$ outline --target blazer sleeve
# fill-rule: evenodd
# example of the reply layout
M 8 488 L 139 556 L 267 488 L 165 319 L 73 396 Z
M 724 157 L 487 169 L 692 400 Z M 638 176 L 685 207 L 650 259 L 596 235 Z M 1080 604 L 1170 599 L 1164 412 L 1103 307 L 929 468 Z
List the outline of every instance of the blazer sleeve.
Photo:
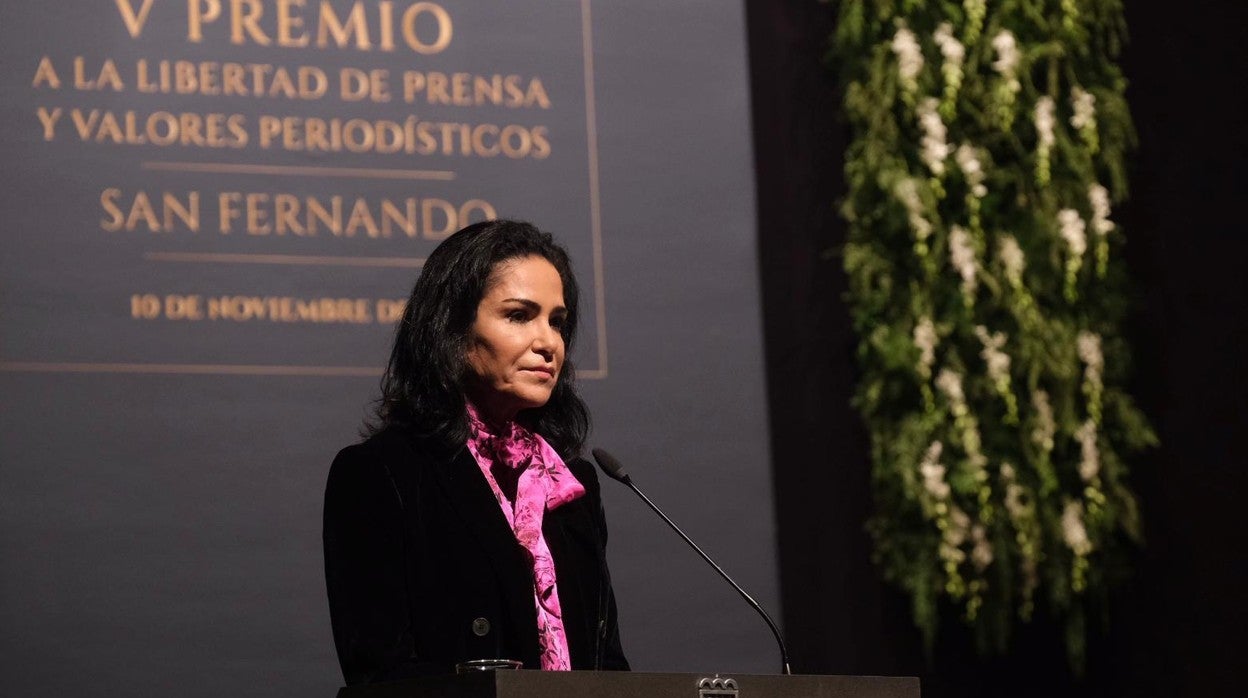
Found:
M 595 467 L 584 459 L 577 458 L 568 463 L 574 474 L 586 488 L 588 501 L 599 541 L 599 552 L 601 563 L 602 583 L 605 589 L 605 624 L 598 631 L 604 644 L 601 669 L 628 671 L 630 667 L 622 648 L 619 631 L 617 606 L 606 558 L 608 531 L 598 478 Z
M 323 540 L 327 590 L 334 639 L 344 678 L 348 685 L 395 679 L 436 672 L 437 668 L 424 664 L 416 654 L 407 581 L 407 543 L 404 531 L 403 501 L 384 461 L 366 444 L 348 447 L 340 452 L 330 468 L 324 501 Z
M 617 670 L 626 671 L 630 670 L 630 666 L 624 654 L 620 639 L 616 601 L 609 574 L 606 581 L 607 597 L 607 608 L 605 634 L 605 650 L 603 654 L 602 668 L 606 670 Z M 607 540 L 607 530 L 604 511 L 600 498 L 597 505 L 604 557 Z

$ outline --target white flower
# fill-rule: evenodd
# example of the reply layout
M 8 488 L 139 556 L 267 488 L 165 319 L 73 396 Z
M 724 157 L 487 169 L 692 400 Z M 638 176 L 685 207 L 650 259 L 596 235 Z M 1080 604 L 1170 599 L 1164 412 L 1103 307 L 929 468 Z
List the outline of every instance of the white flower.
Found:
M 920 365 L 928 369 L 934 364 L 935 357 L 934 353 L 938 338 L 934 325 L 929 317 L 923 316 L 913 329 L 913 340 L 915 345 L 920 351 Z
M 956 94 L 956 91 L 962 80 L 962 67 L 965 56 L 965 47 L 953 35 L 952 24 L 945 22 L 938 26 L 933 36 L 935 42 L 939 48 L 944 60 L 941 67 L 941 72 L 946 82 L 947 87 L 946 96 Z
M 1008 462 L 1002 462 L 1000 469 L 1001 476 L 1005 481 L 1010 482 L 1014 481 L 1016 477 L 1016 472 L 1013 466 Z
M 898 70 L 903 86 L 907 89 L 912 91 L 917 88 L 916 79 L 923 67 L 924 61 L 920 47 L 914 33 L 903 26 L 898 28 L 891 44 L 891 48 L 898 58 Z
M 1072 113 L 1069 122 L 1075 128 L 1081 130 L 1090 125 L 1094 125 L 1095 113 L 1095 96 L 1077 86 L 1072 89 L 1071 97 Z
M 1055 103 L 1051 97 L 1044 96 L 1037 99 L 1034 114 L 1034 121 L 1037 132 L 1039 148 L 1046 152 L 1051 148 L 1054 142 L 1055 110 Z
M 970 518 L 966 513 L 956 506 L 951 506 L 949 514 L 949 526 L 945 532 L 945 541 L 953 546 L 960 546 L 966 539 L 970 529 Z
M 1100 467 L 1099 450 L 1097 442 L 1097 432 L 1096 423 L 1089 419 L 1080 428 L 1075 435 L 1081 446 L 1081 460 L 1079 466 L 1079 472 L 1082 479 L 1086 482 L 1092 481 L 1099 473 Z
M 967 231 L 959 226 L 951 226 L 949 238 L 951 263 L 962 279 L 961 289 L 968 299 L 974 296 L 977 284 L 978 263 Z
M 1025 517 L 1029 513 L 1024 501 L 1025 492 L 1021 485 L 1014 482 L 1009 482 L 1006 487 L 1004 503 L 1006 509 L 1011 518 L 1017 521 Z
M 946 395 L 950 402 L 956 405 L 960 405 L 965 403 L 965 397 L 963 391 L 961 375 L 949 369 L 943 369 L 936 378 L 936 385 Z
M 973 147 L 968 144 L 962 143 L 955 152 L 955 158 L 969 185 L 974 196 L 981 198 L 986 195 L 987 189 L 983 184 L 984 172 L 976 151 Z
M 1095 369 L 1098 374 L 1103 367 L 1104 361 L 1101 346 L 1101 337 L 1094 332 L 1084 331 L 1077 336 L 1077 349 L 1080 359 L 1091 369 Z
M 944 500 L 950 495 L 950 488 L 944 479 L 946 469 L 939 461 L 943 448 L 941 441 L 933 441 L 925 453 L 919 467 L 920 473 L 923 478 L 923 488 L 937 500 Z
M 950 147 L 946 142 L 947 128 L 940 118 L 938 111 L 939 101 L 935 98 L 928 97 L 916 108 L 919 122 L 924 134 L 921 140 L 921 158 L 935 176 L 942 176 L 945 170 L 944 161 L 950 155 Z
M 940 544 L 939 551 L 939 556 L 943 559 L 956 565 L 965 560 L 965 553 L 959 549 L 956 545 L 952 544 L 945 540 Z M 948 534 L 946 531 L 946 538 L 948 538 Z
M 985 528 L 980 524 L 975 524 L 971 529 L 971 537 L 973 544 L 971 555 L 971 560 L 977 570 L 981 571 L 987 567 L 993 561 L 993 552 L 991 544 L 988 542 Z
M 1019 283 L 1025 267 L 1025 256 L 1016 239 L 1009 235 L 1001 236 L 998 251 L 998 255 L 1004 267 L 1008 278 L 1015 283 Z
M 1085 224 L 1075 209 L 1063 209 L 1057 214 L 1060 227 L 1060 234 L 1065 241 L 1072 255 L 1077 258 L 1082 256 L 1085 252 L 1087 247 Z
M 975 332 L 984 347 L 979 356 L 984 359 L 989 377 L 998 382 L 1009 379 L 1009 373 L 1011 362 L 1010 356 L 1001 350 L 1007 340 L 1006 334 L 999 332 L 990 334 L 985 326 L 979 325 L 975 327 Z
M 992 64 L 993 69 L 1007 79 L 1014 77 L 1019 63 L 1020 57 L 1014 35 L 1009 30 L 1002 30 L 992 40 L 992 46 L 997 51 L 998 57 Z
M 981 451 L 981 438 L 977 428 L 975 418 L 968 412 L 963 388 L 962 377 L 957 373 L 947 368 L 942 370 L 935 380 L 938 389 L 945 394 L 958 425 L 961 429 L 961 446 L 967 457 L 967 462 L 972 476 L 981 481 L 987 476 L 984 470 L 987 460 Z
M 965 55 L 965 47 L 953 36 L 952 25 L 948 22 L 943 22 L 937 28 L 933 36 L 935 42 L 938 46 L 945 60 L 957 66 L 961 66 Z
M 1085 365 L 1084 378 L 1085 383 L 1084 390 L 1091 394 L 1099 394 L 1102 384 L 1102 377 L 1104 362 L 1100 336 L 1092 332 L 1084 331 L 1078 335 L 1076 344 L 1078 355 Z
M 894 193 L 903 204 L 907 210 L 908 221 L 915 234 L 917 240 L 922 241 L 929 237 L 932 231 L 932 226 L 923 216 L 923 203 L 919 195 L 916 180 L 905 178 L 898 181 L 894 188 Z
M 1083 505 L 1076 501 L 1068 501 L 1064 507 L 1061 519 L 1061 524 L 1064 542 L 1078 555 L 1084 556 L 1091 552 L 1092 546 L 1083 521 Z
M 1100 236 L 1105 236 L 1115 228 L 1115 224 L 1109 220 L 1110 210 L 1110 203 L 1108 190 L 1097 182 L 1089 186 L 1088 195 L 1092 211 L 1092 230 Z
M 965 553 L 959 548 L 966 539 L 970 525 L 970 519 L 968 515 L 955 505 L 950 505 L 948 518 L 942 533 L 942 540 L 939 551 L 940 558 L 958 565 L 965 560 Z
M 1036 412 L 1035 426 L 1031 434 L 1032 441 L 1047 452 L 1052 450 L 1054 446 L 1053 438 L 1056 432 L 1056 426 L 1053 413 L 1047 392 L 1040 390 L 1035 390 L 1032 395 L 1032 405 Z
M 1016 474 L 1012 465 L 1004 461 L 1001 466 L 1001 477 L 1005 484 L 1004 505 L 1020 536 L 1034 524 L 1034 508 L 1027 496 L 1026 489 L 1015 481 Z M 1024 580 L 1024 595 L 1028 596 L 1037 583 L 1035 552 L 1029 554 L 1024 550 L 1019 563 Z

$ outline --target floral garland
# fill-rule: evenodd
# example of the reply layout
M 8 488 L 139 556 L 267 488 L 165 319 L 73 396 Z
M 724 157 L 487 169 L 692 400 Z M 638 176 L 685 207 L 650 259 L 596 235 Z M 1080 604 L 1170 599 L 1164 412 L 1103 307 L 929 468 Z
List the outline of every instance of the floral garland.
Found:
M 941 604 L 952 604 L 975 630 L 982 649 L 1005 650 L 1014 619 L 1029 621 L 1039 604 L 1065 624 L 1068 655 L 1076 669 L 1084 662 L 1087 614 L 1125 568 L 1126 552 L 1141 539 L 1139 516 L 1124 457 L 1156 443 L 1149 425 L 1123 389 L 1129 351 L 1122 337 L 1122 230 L 1112 221 L 1111 203 L 1125 197 L 1124 154 L 1135 142 L 1116 59 L 1125 33 L 1120 0 L 942 0 L 841 0 L 833 55 L 844 75 L 846 108 L 853 135 L 844 166 L 850 188 L 843 210 L 850 227 L 844 257 L 862 372 L 856 403 L 870 429 L 877 514 L 869 524 L 884 577 L 909 592 L 915 621 L 932 647 Z

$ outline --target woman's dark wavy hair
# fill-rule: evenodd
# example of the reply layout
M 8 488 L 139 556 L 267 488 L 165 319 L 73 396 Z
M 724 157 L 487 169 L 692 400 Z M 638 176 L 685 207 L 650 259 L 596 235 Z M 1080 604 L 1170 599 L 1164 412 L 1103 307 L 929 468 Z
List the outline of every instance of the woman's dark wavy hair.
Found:
M 590 420 L 587 407 L 574 389 L 574 368 L 569 358 L 578 325 L 578 289 L 566 251 L 548 234 L 525 222 L 494 220 L 469 225 L 444 240 L 427 259 L 413 289 L 402 318 L 397 327 L 393 348 L 382 382 L 375 423 L 368 428 L 373 433 L 390 426 L 406 427 L 425 437 L 431 437 L 448 450 L 458 450 L 469 436 L 465 397 L 466 355 L 470 330 L 479 304 L 491 283 L 493 273 L 500 262 L 532 256 L 544 258 L 554 266 L 561 278 L 567 315 L 561 329 L 565 347 L 565 360 L 550 398 L 544 406 L 521 411 L 516 420 L 540 434 L 561 454 L 578 455 L 588 434 Z

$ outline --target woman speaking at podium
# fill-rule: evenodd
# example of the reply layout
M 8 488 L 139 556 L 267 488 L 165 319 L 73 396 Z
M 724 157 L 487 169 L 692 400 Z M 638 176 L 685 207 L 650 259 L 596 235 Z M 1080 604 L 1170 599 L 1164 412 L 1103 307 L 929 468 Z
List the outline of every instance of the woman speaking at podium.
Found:
M 492 221 L 470 225 L 449 237 L 429 256 L 410 296 L 382 382 L 376 422 L 367 441 L 341 450 L 330 469 L 325 500 L 323 537 L 328 595 L 335 643 L 346 683 L 357 684 L 454 671 L 457 664 L 478 659 L 514 659 L 530 669 L 628 669 L 619 641 L 615 604 L 605 560 L 606 529 L 594 467 L 577 457 L 588 433 L 589 412 L 573 386 L 573 369 L 567 358 L 579 321 L 577 287 L 566 252 L 548 235 L 523 222 Z

